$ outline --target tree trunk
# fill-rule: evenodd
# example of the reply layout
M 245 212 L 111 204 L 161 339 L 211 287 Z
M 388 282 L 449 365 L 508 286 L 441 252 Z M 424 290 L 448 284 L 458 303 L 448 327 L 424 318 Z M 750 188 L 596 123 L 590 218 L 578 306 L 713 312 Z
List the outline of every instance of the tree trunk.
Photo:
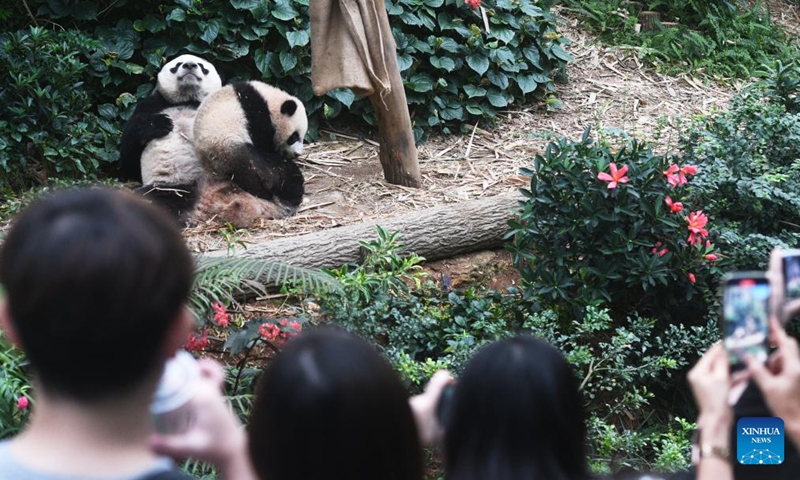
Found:
M 660 18 L 660 13 L 655 11 L 641 11 L 638 15 L 638 20 L 641 25 L 641 31 L 651 31 L 656 29 L 656 23 Z
M 388 231 L 401 233 L 400 242 L 406 246 L 405 252 L 413 252 L 430 260 L 434 260 L 499 246 L 503 243 L 503 237 L 510 230 L 506 222 L 514 217 L 513 211 L 522 197 L 518 195 L 502 195 L 455 204 L 439 206 L 395 217 L 335 228 L 295 237 L 283 238 L 249 246 L 246 250 L 237 249 L 236 256 L 278 261 L 297 266 L 310 268 L 335 267 L 350 263 L 358 263 L 363 259 L 359 242 L 376 238 L 375 225 L 379 225 Z M 213 257 L 225 256 L 227 252 L 223 250 L 204 254 Z
M 397 51 L 383 0 L 374 0 L 381 25 L 381 30 L 385 33 L 384 44 L 385 61 L 391 84 L 391 92 L 382 98 L 378 92 L 369 97 L 377 116 L 380 148 L 379 156 L 386 182 L 411 187 L 421 187 L 421 180 L 418 159 L 405 92 L 397 61 Z

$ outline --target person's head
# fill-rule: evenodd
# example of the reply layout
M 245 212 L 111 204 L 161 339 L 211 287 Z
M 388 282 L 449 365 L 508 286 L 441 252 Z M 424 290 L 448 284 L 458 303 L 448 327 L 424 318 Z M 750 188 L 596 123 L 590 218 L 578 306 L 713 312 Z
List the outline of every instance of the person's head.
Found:
M 169 218 L 154 207 L 130 194 L 104 189 L 60 191 L 36 201 L 20 215 L 8 233 L 0 251 L 0 277 L 6 296 L 0 310 L 3 329 L 26 353 L 42 389 L 49 395 L 85 402 L 96 402 L 126 394 L 152 378 L 157 379 L 161 365 L 186 336 L 191 323 L 184 307 L 192 283 L 193 261 L 180 233 Z
M 259 478 L 273 480 L 311 480 L 334 479 L 361 480 L 422 480 L 422 451 L 404 387 L 390 365 L 367 343 L 345 332 L 332 330 L 323 330 L 303 334 L 292 340 L 267 368 L 262 377 L 249 424 L 250 455 Z
M 484 347 L 469 361 L 457 382 L 445 431 L 445 461 L 448 480 L 518 480 L 541 479 L 578 479 L 587 477 L 585 413 L 575 374 L 561 353 L 545 342 L 528 335 L 501 340 Z

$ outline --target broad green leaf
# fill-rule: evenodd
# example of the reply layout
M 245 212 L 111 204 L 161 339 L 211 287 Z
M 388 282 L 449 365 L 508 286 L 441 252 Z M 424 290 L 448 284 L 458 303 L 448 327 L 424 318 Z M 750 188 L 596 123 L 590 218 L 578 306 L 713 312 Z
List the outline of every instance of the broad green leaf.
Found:
M 274 53 L 270 51 L 266 51 L 262 48 L 258 48 L 254 53 L 254 61 L 257 68 L 262 75 L 266 78 L 271 78 L 270 64 L 273 58 Z
M 551 48 L 551 52 L 558 58 L 564 61 L 569 62 L 574 62 L 574 57 L 566 52 L 560 45 L 554 43 Z
M 492 89 L 487 92 L 487 98 L 492 106 L 500 108 L 508 106 L 509 100 L 505 93 L 497 90 Z
M 406 12 L 400 15 L 400 19 L 405 25 L 419 26 L 423 25 L 423 21 L 421 20 L 419 16 L 411 12 Z
M 106 118 L 113 119 L 116 115 L 117 110 L 115 106 L 111 104 L 102 104 L 98 106 L 98 111 L 99 115 Z
M 428 92 L 433 90 L 434 84 L 434 80 L 430 75 L 422 73 L 423 74 L 417 74 L 409 79 L 409 86 L 413 91 L 421 93 Z
M 460 106 L 455 107 L 448 107 L 444 109 L 440 110 L 440 118 L 445 121 L 454 120 L 464 120 L 464 109 Z
M 283 51 L 279 53 L 279 57 L 280 63 L 284 73 L 287 73 L 294 69 L 298 62 L 297 58 L 294 54 L 290 52 Z
M 231 6 L 238 10 L 250 10 L 259 7 L 262 2 L 259 0 L 230 0 Z
M 489 66 L 489 60 L 487 56 L 480 54 L 473 54 L 466 57 L 466 62 L 474 71 L 480 75 L 482 75 L 488 70 Z
M 507 28 L 499 27 L 492 27 L 491 31 L 490 36 L 496 38 L 501 41 L 507 44 L 513 40 L 515 34 L 513 30 Z
M 397 56 L 398 68 L 401 73 L 409 68 L 413 65 L 413 59 L 409 54 L 405 54 Z
M 527 94 L 533 92 L 537 87 L 537 83 L 532 74 L 519 74 L 516 78 L 517 83 L 519 87 L 523 94 Z
M 286 37 L 289 44 L 292 48 L 299 46 L 304 46 L 308 44 L 310 40 L 309 34 L 309 30 L 288 31 Z
M 455 69 L 455 61 L 448 57 L 437 57 L 435 56 L 430 58 L 430 62 L 434 67 L 445 70 L 449 72 Z
M 540 62 L 540 53 L 537 47 L 533 46 L 529 46 L 522 49 L 523 54 L 528 61 L 536 68 L 540 70 L 542 69 Z
M 294 19 L 299 16 L 299 12 L 294 8 L 288 0 L 280 1 L 275 3 L 270 13 L 274 17 L 280 20 L 289 21 Z
M 467 84 L 462 87 L 469 98 L 478 97 L 483 97 L 487 95 L 487 90 L 481 87 L 477 87 L 471 84 Z
M 459 45 L 454 39 L 447 37 L 441 37 L 441 43 L 439 46 L 439 48 L 451 53 L 458 53 L 459 49 Z
M 350 89 L 344 88 L 340 88 L 329 91 L 326 95 L 335 99 L 339 101 L 347 107 L 349 108 L 352 104 L 355 99 L 355 95 Z
M 218 20 L 212 19 L 208 23 L 205 27 L 201 35 L 201 39 L 210 44 L 217 38 L 220 29 Z
M 509 81 L 507 76 L 501 72 L 495 72 L 489 71 L 491 72 L 487 72 L 487 77 L 492 84 L 498 86 L 502 90 L 507 89 L 509 85 Z
M 166 18 L 167 22 L 168 21 L 182 22 L 186 20 L 186 13 L 183 9 L 179 8 L 175 8 L 170 12 Z

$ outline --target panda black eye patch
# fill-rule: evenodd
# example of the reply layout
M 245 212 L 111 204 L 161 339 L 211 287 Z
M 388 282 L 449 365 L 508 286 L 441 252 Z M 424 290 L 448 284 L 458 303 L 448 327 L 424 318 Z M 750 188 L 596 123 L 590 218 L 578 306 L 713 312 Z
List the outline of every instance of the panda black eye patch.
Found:
M 300 140 L 298 132 L 294 132 L 287 140 L 287 145 L 291 145 L 299 141 Z
M 209 74 L 209 70 L 205 68 L 205 66 L 201 63 L 198 64 L 201 70 L 204 75 L 208 75 Z
M 169 70 L 171 73 L 175 74 L 178 70 L 179 68 L 182 64 L 182 62 L 178 62 L 174 67 Z

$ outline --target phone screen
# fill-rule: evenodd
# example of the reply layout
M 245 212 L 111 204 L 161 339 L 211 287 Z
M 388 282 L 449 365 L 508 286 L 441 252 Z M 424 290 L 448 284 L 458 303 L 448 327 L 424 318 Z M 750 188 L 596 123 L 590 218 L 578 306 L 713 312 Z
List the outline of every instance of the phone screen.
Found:
M 761 362 L 766 361 L 768 354 L 768 341 L 769 325 L 768 321 L 769 309 L 770 286 L 764 274 L 752 275 L 733 274 L 726 280 L 723 301 L 723 313 L 725 333 L 725 344 L 731 364 L 736 368 L 744 367 L 744 355 L 750 355 Z
M 783 269 L 785 285 L 785 293 L 786 299 L 793 299 L 800 298 L 800 250 L 795 249 L 785 251 L 783 255 Z

